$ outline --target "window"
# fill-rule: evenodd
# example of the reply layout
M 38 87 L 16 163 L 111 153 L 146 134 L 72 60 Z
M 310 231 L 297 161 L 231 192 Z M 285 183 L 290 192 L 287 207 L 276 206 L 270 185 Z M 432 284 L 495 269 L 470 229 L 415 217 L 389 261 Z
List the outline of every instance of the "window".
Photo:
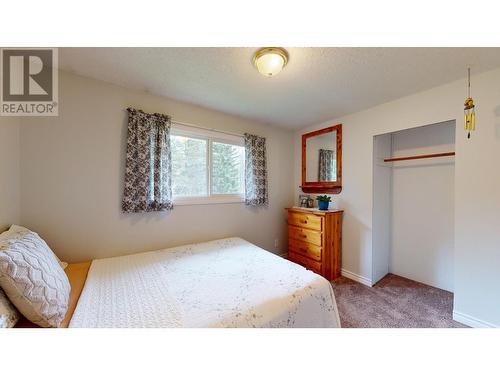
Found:
M 172 135 L 171 140 L 172 164 L 172 192 L 174 197 L 205 196 L 207 191 L 207 162 L 208 162 L 206 149 L 208 144 L 207 140 L 178 135 Z
M 172 127 L 171 142 L 172 164 L 172 191 L 175 204 L 193 204 L 242 202 L 244 198 L 245 186 L 244 176 L 245 166 L 245 154 L 243 137 L 234 136 L 213 131 L 197 129 L 180 125 L 174 123 Z

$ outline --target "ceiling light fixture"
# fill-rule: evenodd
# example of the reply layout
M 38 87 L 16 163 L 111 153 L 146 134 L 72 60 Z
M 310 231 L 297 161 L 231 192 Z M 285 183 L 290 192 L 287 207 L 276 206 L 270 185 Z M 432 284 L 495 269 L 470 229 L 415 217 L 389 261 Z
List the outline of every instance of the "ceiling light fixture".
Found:
M 286 65 L 288 61 L 288 54 L 286 50 L 282 48 L 272 47 L 264 48 L 257 51 L 254 56 L 253 62 L 258 71 L 263 75 L 267 77 L 271 77 L 277 75 Z

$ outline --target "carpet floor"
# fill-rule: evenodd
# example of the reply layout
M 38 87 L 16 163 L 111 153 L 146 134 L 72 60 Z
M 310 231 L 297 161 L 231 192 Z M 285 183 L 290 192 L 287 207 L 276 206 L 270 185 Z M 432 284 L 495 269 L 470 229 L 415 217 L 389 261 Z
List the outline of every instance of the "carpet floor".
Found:
M 453 293 L 439 289 L 392 274 L 389 274 L 371 288 L 341 276 L 332 283 L 339 311 L 342 327 L 349 328 L 459 328 L 466 326 L 452 320 Z

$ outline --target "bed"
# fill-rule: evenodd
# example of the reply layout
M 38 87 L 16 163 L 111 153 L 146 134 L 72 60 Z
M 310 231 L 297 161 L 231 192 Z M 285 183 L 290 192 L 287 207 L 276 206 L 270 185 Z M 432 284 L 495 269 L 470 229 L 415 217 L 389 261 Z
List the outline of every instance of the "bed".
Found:
M 296 264 L 283 259 L 240 238 L 229 238 L 219 240 L 124 256 L 97 260 L 87 263 L 70 264 L 66 270 L 72 287 L 68 312 L 62 326 L 74 328 L 188 327 L 341 327 L 332 287 L 326 279 Z

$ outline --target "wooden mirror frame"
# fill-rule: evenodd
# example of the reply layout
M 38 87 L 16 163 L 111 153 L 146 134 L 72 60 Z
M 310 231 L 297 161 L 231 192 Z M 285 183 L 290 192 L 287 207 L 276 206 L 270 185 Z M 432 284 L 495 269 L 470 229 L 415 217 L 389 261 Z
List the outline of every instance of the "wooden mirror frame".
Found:
M 339 194 L 342 189 L 342 124 L 337 124 L 320 130 L 308 133 L 302 135 L 302 185 L 300 186 L 303 192 L 307 193 L 330 194 Z M 336 143 L 337 179 L 333 182 L 306 182 L 306 143 L 308 138 L 328 133 L 336 131 Z

